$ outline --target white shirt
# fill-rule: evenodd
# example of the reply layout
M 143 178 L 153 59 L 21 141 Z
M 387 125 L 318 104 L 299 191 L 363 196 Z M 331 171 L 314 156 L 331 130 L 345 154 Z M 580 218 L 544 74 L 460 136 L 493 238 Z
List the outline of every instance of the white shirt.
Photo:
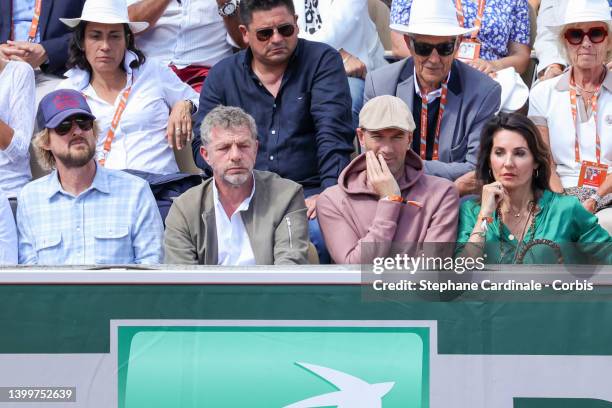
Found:
M 438 98 L 441 97 L 442 91 L 442 87 L 440 86 L 439 88 L 434 90 L 430 92 L 426 95 L 428 104 L 434 101 Z M 416 94 L 422 98 L 423 98 L 416 74 L 416 70 L 414 70 L 413 73 L 414 85 Z M 448 82 L 450 78 L 451 72 L 449 72 L 449 73 L 446 80 Z
M 17 242 L 17 234 L 13 214 L 8 200 L 4 194 L 0 190 L 0 265 L 17 264 L 18 259 Z
M 548 127 L 550 144 L 553 158 L 557 166 L 557 172 L 564 188 L 577 187 L 581 164 L 576 162 L 574 149 L 576 130 L 571 112 L 571 106 L 569 94 L 569 71 L 557 77 L 540 82 L 532 88 L 529 100 L 529 116 L 536 125 Z M 578 112 L 580 153 L 580 160 L 596 162 L 595 134 L 594 129 L 596 125 L 601 142 L 601 162 L 612 168 L 612 72 L 608 71 L 598 100 L 597 122 L 595 125 L 593 115 L 586 112 L 582 98 L 578 98 Z
M 170 111 L 176 102 L 183 100 L 191 100 L 197 107 L 199 103 L 199 95 L 189 86 L 183 83 L 169 68 L 154 60 L 148 60 L 134 71 L 128 66 L 137 56 L 128 50 L 124 59 L 124 66 L 128 76 L 127 87 L 133 82 L 125 110 L 122 115 L 112 143 L 110 152 L 107 157 L 105 167 L 113 169 L 130 169 L 159 174 L 171 174 L 179 171 L 172 148 L 168 145 L 166 131 Z M 120 92 L 112 105 L 98 97 L 94 89 L 89 83 L 89 73 L 74 67 L 65 74 L 68 78 L 60 83 L 56 89 L 67 88 L 83 92 L 100 128 L 97 146 L 97 151 L 102 151 L 105 139 L 123 92 Z
M 313 41 L 323 42 L 338 50 L 342 49 L 359 58 L 366 66 L 369 72 L 387 63 L 384 57 L 384 48 L 379 38 L 375 25 L 369 16 L 367 0 L 318 0 L 318 8 L 322 22 L 321 28 L 313 34 L 306 32 L 305 13 L 305 0 L 294 0 L 295 11 L 298 16 L 299 37 Z
M 216 182 L 213 181 L 213 196 L 215 208 L 215 215 L 218 249 L 218 265 L 232 265 L 237 266 L 252 265 L 256 264 L 254 255 L 247 232 L 240 213 L 248 210 L 250 203 L 255 191 L 255 180 L 253 183 L 253 188 L 250 195 L 240 204 L 231 217 L 228 217 L 219 199 L 218 191 L 216 187 Z
M 183 68 L 188 65 L 197 65 L 212 66 L 222 59 L 232 55 L 231 40 L 228 34 L 222 18 L 218 15 L 218 7 L 215 0 L 182 0 L 180 5 L 177 0 L 171 0 L 163 14 L 154 25 L 144 32 L 136 35 L 136 45 L 145 55 L 159 60 L 166 64 L 174 64 L 179 68 Z M 128 6 L 141 0 L 128 0 Z
M 29 147 L 32 137 L 35 115 L 35 84 L 34 73 L 29 64 L 22 62 L 10 61 L 0 73 L 0 119 L 15 131 L 10 144 L 5 150 L 0 150 L 0 187 L 8 197 L 16 197 L 21 189 L 31 178 Z

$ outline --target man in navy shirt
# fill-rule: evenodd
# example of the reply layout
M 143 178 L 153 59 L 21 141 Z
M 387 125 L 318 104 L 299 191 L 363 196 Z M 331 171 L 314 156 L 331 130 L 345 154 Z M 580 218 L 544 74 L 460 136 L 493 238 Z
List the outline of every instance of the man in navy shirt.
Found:
M 311 231 L 311 239 L 317 248 L 322 262 L 326 261 L 316 219 L 316 201 L 321 191 L 335 184 L 342 169 L 348 164 L 353 147 L 354 130 L 351 125 L 351 97 L 341 57 L 337 51 L 325 44 L 298 39 L 297 17 L 291 0 L 245 0 L 240 3 L 240 13 L 243 24 L 240 29 L 248 48 L 216 64 L 211 70 L 202 90 L 195 126 L 196 136 L 192 143 L 195 163 L 202 169 L 208 167 L 199 154 L 200 143 L 199 130 L 203 117 L 217 105 L 238 106 L 254 117 L 258 128 L 259 149 L 255 169 L 271 171 L 301 184 L 304 189 Z

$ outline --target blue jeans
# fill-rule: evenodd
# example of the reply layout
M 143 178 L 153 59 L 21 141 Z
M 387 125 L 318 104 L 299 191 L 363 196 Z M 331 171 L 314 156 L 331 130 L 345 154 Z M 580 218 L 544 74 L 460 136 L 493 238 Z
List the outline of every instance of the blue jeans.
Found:
M 348 77 L 348 81 L 352 100 L 352 107 L 353 129 L 357 128 L 359 124 L 359 113 L 363 105 L 363 98 L 365 85 L 365 81 L 363 79 L 354 77 Z
M 313 219 L 309 219 L 309 236 L 310 240 L 315 247 L 317 251 L 319 258 L 319 264 L 330 264 L 331 260 L 330 256 L 325 244 L 319 224 L 317 218 Z

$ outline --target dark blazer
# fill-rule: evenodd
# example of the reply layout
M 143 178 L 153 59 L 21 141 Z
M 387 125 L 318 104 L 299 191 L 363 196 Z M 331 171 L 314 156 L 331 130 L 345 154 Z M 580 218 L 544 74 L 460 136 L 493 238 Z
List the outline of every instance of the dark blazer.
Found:
M 65 64 L 68 58 L 68 43 L 72 34 L 70 28 L 62 23 L 58 18 L 73 18 L 80 17 L 85 0 L 43 0 L 39 26 L 40 43 L 46 50 L 49 62 L 40 67 L 44 72 L 61 76 L 66 70 Z M 5 43 L 10 39 L 12 24 L 12 8 L 13 0 L 0 0 L 0 43 Z
M 448 88 L 448 99 L 441 126 L 439 153 L 439 161 L 424 161 L 425 173 L 453 180 L 474 169 L 477 161 L 481 132 L 484 125 L 500 108 L 501 86 L 495 81 L 464 63 L 455 60 L 452 65 Z M 374 97 L 382 95 L 394 95 L 403 100 L 412 112 L 415 89 L 414 84 L 414 63 L 411 57 L 383 67 L 367 74 L 364 97 L 364 103 Z

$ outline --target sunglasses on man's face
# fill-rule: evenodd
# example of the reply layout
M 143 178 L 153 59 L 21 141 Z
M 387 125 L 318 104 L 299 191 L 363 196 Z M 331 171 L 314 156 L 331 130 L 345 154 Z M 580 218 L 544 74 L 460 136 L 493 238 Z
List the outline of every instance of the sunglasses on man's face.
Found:
M 564 34 L 565 39 L 572 45 L 580 45 L 583 41 L 585 36 L 588 36 L 590 42 L 596 44 L 600 43 L 604 41 L 608 34 L 606 27 L 591 27 L 588 31 L 584 31 L 580 29 L 576 28 L 567 29 Z
M 440 56 L 449 56 L 453 54 L 455 50 L 455 40 L 449 42 L 434 44 L 423 42 L 418 42 L 411 38 L 411 42 L 414 50 L 417 55 L 425 57 L 430 56 L 434 48 Z
M 58 135 L 63 136 L 67 134 L 72 130 L 75 123 L 80 129 L 84 131 L 90 131 L 93 127 L 93 120 L 89 118 L 85 117 L 71 117 L 62 121 L 58 126 L 53 129 Z
M 293 24 L 284 24 L 279 26 L 270 28 L 265 28 L 256 30 L 256 38 L 262 42 L 267 41 L 274 35 L 274 30 L 278 31 L 278 33 L 284 37 L 289 37 L 293 35 L 295 31 L 295 28 Z

